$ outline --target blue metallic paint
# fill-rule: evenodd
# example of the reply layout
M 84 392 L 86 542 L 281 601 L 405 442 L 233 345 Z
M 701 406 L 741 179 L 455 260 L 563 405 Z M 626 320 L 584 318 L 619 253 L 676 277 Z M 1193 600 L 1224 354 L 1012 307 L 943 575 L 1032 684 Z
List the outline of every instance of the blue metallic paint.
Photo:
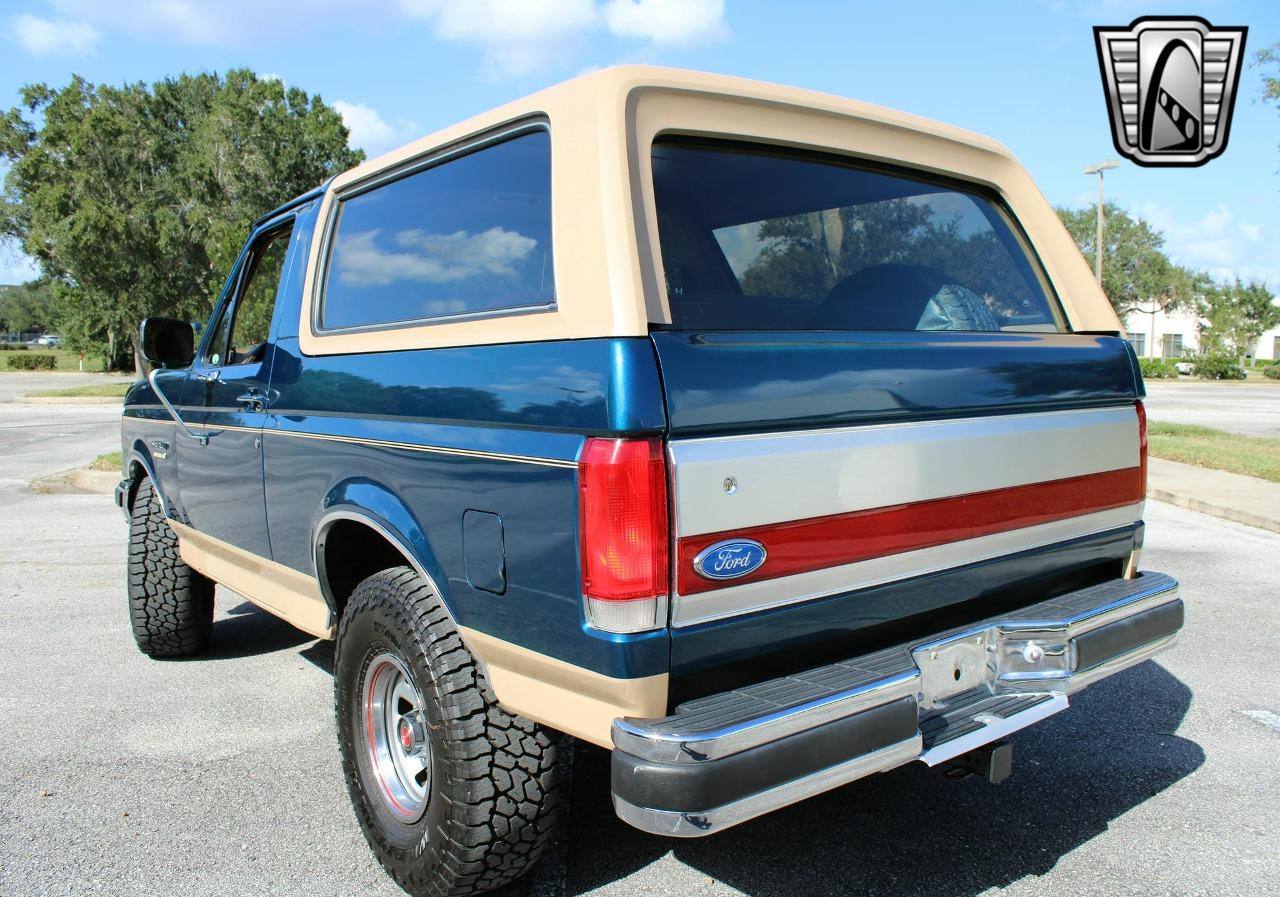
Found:
M 1106 335 L 1030 333 L 892 332 L 817 332 L 799 333 L 724 332 L 720 333 L 656 332 L 652 336 L 660 360 L 672 436 L 806 428 L 1024 412 L 1131 402 L 1141 395 L 1141 383 L 1126 340 Z
M 624 635 L 604 633 L 585 625 L 579 586 L 575 462 L 587 435 L 686 435 L 1014 412 L 1132 401 L 1142 391 L 1130 350 L 1121 339 L 1092 335 L 937 333 L 688 334 L 661 332 L 645 338 L 615 338 L 312 357 L 302 355 L 297 340 L 303 273 L 317 209 L 306 201 L 287 212 L 298 217 L 266 355 L 256 376 L 270 396 L 267 412 L 247 419 L 231 398 L 209 396 L 185 371 L 163 372 L 161 386 L 191 424 L 234 425 L 240 441 L 261 434 L 267 555 L 286 566 L 315 575 L 314 539 L 325 514 L 349 513 L 372 520 L 388 532 L 436 582 L 459 624 L 616 678 L 671 672 L 679 679 L 723 674 L 785 651 L 798 658 L 833 640 L 847 640 L 900 617 L 904 590 L 929 589 L 931 605 L 943 610 L 1057 572 L 1120 559 L 1134 546 L 1133 530 L 924 578 L 680 631 Z M 246 472 L 238 464 L 194 474 L 185 466 L 201 447 L 179 435 L 144 383 L 127 397 L 123 445 L 151 461 L 147 440 L 162 437 L 171 443 L 170 458 L 153 469 L 180 520 L 187 514 L 183 478 L 214 490 Z M 467 509 L 502 517 L 507 583 L 502 596 L 473 587 L 466 577 L 462 517 Z M 221 514 L 207 500 L 196 516 Z M 224 519 L 199 526 L 215 536 Z M 185 477 L 172 475 L 180 457 Z
M 662 408 L 651 347 L 645 340 L 599 340 L 313 358 L 298 354 L 296 340 L 284 339 L 275 348 L 276 369 L 284 372 L 271 386 L 277 408 L 265 432 L 266 496 L 274 560 L 308 573 L 314 570 L 311 554 L 314 525 L 329 509 L 366 509 L 405 543 L 442 590 L 442 598 L 460 624 L 614 677 L 647 676 L 667 670 L 667 633 L 617 637 L 586 628 L 578 583 L 575 463 L 586 433 L 660 432 Z M 461 515 L 468 509 L 498 514 L 504 522 L 507 588 L 501 596 L 472 587 L 465 574 Z M 564 370 L 581 370 L 572 399 L 563 400 Z M 613 366 L 612 358 L 640 369 L 620 377 L 604 376 Z M 517 380 L 520 368 L 561 373 Z M 461 455 L 454 451 L 520 455 L 526 462 L 482 455 Z M 613 384 L 631 384 L 625 393 L 611 392 Z M 344 441 L 310 438 L 320 434 L 344 437 Z M 471 384 L 486 381 L 497 386 L 487 391 Z
M 801 669 L 821 664 L 824 650 L 838 658 L 878 649 L 910 637 L 898 633 L 885 642 L 884 627 L 907 631 L 915 620 L 919 636 L 998 611 L 998 603 L 1023 596 L 1022 605 L 1049 597 L 1044 590 L 1057 578 L 1100 565 L 1111 567 L 1108 578 L 1116 578 L 1140 531 L 1141 524 L 920 577 L 758 613 L 673 630 L 671 662 L 672 688 L 675 695 L 685 697 L 714 683 L 727 688 L 764 677 L 763 665 L 776 662 L 780 669 Z M 982 602 L 978 611 L 968 602 Z

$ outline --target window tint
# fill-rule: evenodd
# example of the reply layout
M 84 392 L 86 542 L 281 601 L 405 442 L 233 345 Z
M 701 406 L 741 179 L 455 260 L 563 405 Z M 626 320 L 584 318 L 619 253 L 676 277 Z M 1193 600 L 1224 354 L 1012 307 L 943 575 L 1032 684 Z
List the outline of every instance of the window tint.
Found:
M 1002 213 L 982 195 L 950 186 L 853 166 L 827 157 L 731 144 L 671 139 L 655 143 L 653 160 L 659 235 L 673 326 L 698 329 L 999 330 L 1058 330 L 1046 293 L 1027 252 Z
M 267 338 L 289 243 L 290 229 L 284 229 L 265 235 L 253 249 L 246 263 L 247 276 L 241 278 L 235 300 L 224 305 L 213 332 L 206 357 L 207 363 L 214 366 L 245 363 L 260 360 L 262 346 Z
M 321 329 L 337 329 L 397 323 L 507 309 L 550 305 L 554 299 L 551 250 L 550 136 L 541 129 L 409 175 L 341 201 L 321 311 Z

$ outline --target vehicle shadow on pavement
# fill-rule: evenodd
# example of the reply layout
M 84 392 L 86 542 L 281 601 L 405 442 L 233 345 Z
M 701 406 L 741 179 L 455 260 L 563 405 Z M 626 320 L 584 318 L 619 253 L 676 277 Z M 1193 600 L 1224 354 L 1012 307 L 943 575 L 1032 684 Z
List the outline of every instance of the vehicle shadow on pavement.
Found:
M 234 659 L 266 654 L 294 647 L 316 639 L 234 594 L 220 589 L 214 599 L 221 611 L 215 620 L 208 649 L 199 659 Z
M 670 852 L 684 865 L 751 895 L 801 894 L 814 897 L 868 893 L 965 897 L 1050 871 L 1063 856 L 1107 830 L 1108 823 L 1183 779 L 1205 762 L 1201 746 L 1175 734 L 1190 705 L 1191 689 L 1153 661 L 1101 682 L 1072 699 L 1072 708 L 1014 737 L 1013 777 L 997 787 L 975 777 L 952 781 L 918 763 L 858 782 L 703 840 L 660 839 L 632 829 L 615 817 L 609 802 L 609 754 L 597 748 L 579 748 L 575 758 L 568 856 L 568 894 L 581 894 L 633 873 Z M 1139 865 L 1147 860 L 1136 854 L 1129 861 Z

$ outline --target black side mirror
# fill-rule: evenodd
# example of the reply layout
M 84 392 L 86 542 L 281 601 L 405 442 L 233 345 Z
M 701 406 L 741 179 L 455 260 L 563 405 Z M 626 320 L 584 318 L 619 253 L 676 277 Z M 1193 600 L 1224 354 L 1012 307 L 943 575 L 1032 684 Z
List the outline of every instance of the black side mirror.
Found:
M 141 327 L 140 339 L 142 354 L 149 363 L 166 368 L 179 368 L 189 366 L 194 358 L 194 330 L 189 322 L 167 318 L 154 317 L 143 320 Z

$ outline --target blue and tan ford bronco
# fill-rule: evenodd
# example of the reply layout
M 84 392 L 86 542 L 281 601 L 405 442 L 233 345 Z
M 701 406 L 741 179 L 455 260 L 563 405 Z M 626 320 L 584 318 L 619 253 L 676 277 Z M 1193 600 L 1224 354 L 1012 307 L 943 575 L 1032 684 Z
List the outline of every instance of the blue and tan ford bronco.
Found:
M 1171 646 L 1184 620 L 1175 580 L 1139 567 L 1147 463 L 1142 379 L 1114 312 L 1054 212 L 1009 152 L 989 139 L 920 118 L 834 97 L 743 80 L 641 66 L 591 73 L 449 128 L 352 169 L 263 217 L 254 227 L 205 328 L 164 318 L 145 321 L 141 341 L 154 370 L 127 395 L 122 426 L 126 475 L 115 495 L 130 524 L 127 597 L 137 646 L 153 657 L 199 654 L 211 640 L 215 582 L 335 646 L 335 727 L 358 822 L 381 863 L 410 894 L 474 894 L 504 885 L 531 867 L 555 835 L 560 748 L 578 738 L 612 751 L 611 798 L 621 819 L 652 834 L 701 837 L 879 771 L 917 761 L 1004 777 L 1010 734 L 1067 708 L 1072 693 Z

